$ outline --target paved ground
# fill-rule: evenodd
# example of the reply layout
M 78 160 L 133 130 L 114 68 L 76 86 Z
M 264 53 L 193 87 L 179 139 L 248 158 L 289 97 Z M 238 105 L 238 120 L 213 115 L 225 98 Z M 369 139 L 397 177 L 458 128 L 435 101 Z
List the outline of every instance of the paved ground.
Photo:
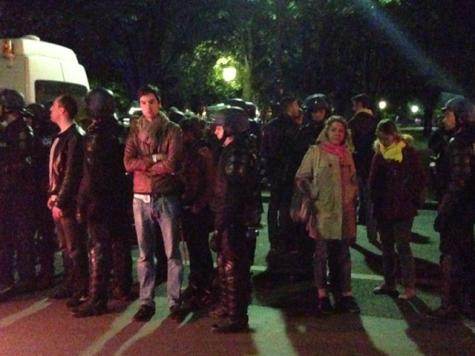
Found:
M 265 272 L 265 257 L 268 247 L 265 231 L 259 236 L 256 260 L 253 269 L 255 290 L 250 311 L 251 332 L 232 335 L 216 335 L 210 332 L 212 320 L 200 313 L 191 313 L 180 323 L 167 318 L 164 284 L 157 288 L 157 313 L 150 323 L 139 324 L 132 321 L 132 316 L 138 308 L 137 301 L 130 304 L 111 303 L 112 313 L 103 316 L 84 319 L 74 319 L 62 302 L 48 299 L 48 291 L 20 297 L 0 304 L 0 356 L 13 355 L 196 355 L 322 355 L 326 354 L 341 355 L 475 355 L 475 323 L 464 320 L 448 325 L 436 323 L 425 314 L 438 304 L 434 287 L 437 283 L 438 239 L 431 227 L 435 212 L 426 210 L 421 212 L 415 223 L 413 249 L 417 259 L 419 297 L 411 303 L 399 302 L 388 297 L 374 296 L 370 291 L 380 282 L 381 260 L 379 251 L 366 241 L 364 228 L 359 229 L 357 248 L 352 250 L 354 293 L 362 309 L 361 315 L 334 315 L 324 318 L 316 318 L 312 313 L 314 291 L 311 281 L 302 281 L 298 279 L 272 280 Z

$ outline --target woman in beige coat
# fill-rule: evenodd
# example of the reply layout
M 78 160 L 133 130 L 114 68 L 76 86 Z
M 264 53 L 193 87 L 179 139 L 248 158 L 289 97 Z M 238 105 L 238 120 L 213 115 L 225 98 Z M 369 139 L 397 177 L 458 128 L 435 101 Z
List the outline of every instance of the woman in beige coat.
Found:
M 351 261 L 349 247 L 356 239 L 356 210 L 357 184 L 355 166 L 349 146 L 350 139 L 346 121 L 342 116 L 333 116 L 328 119 L 322 132 L 317 139 L 316 144 L 310 147 L 305 156 L 296 175 L 296 186 L 311 202 L 311 212 L 307 227 L 310 237 L 315 238 L 314 270 L 315 282 L 318 292 L 317 313 L 327 313 L 333 310 L 327 291 L 327 264 L 329 265 L 332 278 L 336 284 L 334 287 L 335 309 L 339 311 L 356 313 L 360 310 L 351 292 Z

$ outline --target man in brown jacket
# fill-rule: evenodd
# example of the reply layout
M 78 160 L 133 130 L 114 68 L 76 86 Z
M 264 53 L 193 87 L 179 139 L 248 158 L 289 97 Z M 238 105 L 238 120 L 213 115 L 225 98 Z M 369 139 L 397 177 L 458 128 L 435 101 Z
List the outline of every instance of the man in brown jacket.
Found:
M 124 163 L 127 171 L 133 174 L 134 195 L 133 204 L 134 217 L 139 249 L 139 257 L 137 263 L 137 269 L 140 286 L 140 299 L 141 307 L 133 318 L 138 321 L 149 321 L 155 312 L 154 295 L 155 279 L 154 252 L 155 254 L 156 222 L 160 226 L 167 258 L 168 279 L 167 284 L 168 303 L 172 316 L 176 316 L 179 308 L 180 293 L 182 278 L 182 263 L 179 248 L 179 219 L 181 212 L 179 197 L 182 191 L 180 180 L 177 175 L 182 157 L 182 133 L 180 128 L 169 120 L 160 110 L 161 105 L 158 93 L 154 87 L 148 85 L 138 90 L 138 98 L 142 112 L 142 116 L 132 124 L 125 148 Z

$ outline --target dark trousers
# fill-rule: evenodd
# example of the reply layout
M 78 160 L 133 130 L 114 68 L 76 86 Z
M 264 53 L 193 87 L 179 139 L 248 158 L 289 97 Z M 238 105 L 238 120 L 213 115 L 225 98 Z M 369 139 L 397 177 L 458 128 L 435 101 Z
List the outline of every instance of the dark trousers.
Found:
M 441 262 L 443 274 L 443 283 L 445 290 L 443 291 L 447 296 L 447 302 L 450 304 L 461 304 L 463 296 L 473 299 L 475 298 L 475 249 L 473 223 L 460 219 L 457 221 L 452 221 L 440 235 L 441 242 L 440 246 L 441 254 Z
M 415 288 L 415 264 L 410 245 L 411 237 L 411 230 L 414 219 L 390 221 L 386 221 L 379 224 L 379 228 L 382 247 L 383 261 L 383 270 L 385 283 L 388 288 L 395 288 L 396 284 L 396 270 L 397 266 L 395 249 L 396 247 L 398 253 L 401 272 L 402 285 L 407 288 Z
M 86 242 L 87 238 L 84 230 L 77 222 L 75 218 L 72 214 L 65 213 L 63 217 L 55 221 L 56 232 L 58 237 L 59 246 L 63 254 L 65 274 L 64 286 L 75 294 L 81 295 L 86 293 L 88 286 L 88 262 Z
M 111 251 L 112 245 L 110 229 L 107 222 L 96 219 L 88 219 L 87 224 L 87 229 L 89 236 L 89 269 L 90 273 L 89 284 L 89 298 L 94 301 L 106 302 L 108 299 L 108 290 L 111 273 Z
M 14 282 L 14 269 L 15 265 L 21 283 L 33 282 L 36 279 L 35 266 L 36 253 L 34 243 L 34 235 L 33 216 L 31 208 L 32 205 L 31 196 L 26 195 L 22 195 L 17 192 L 0 193 L 0 284 L 7 285 L 12 285 Z
M 372 202 L 370 198 L 369 187 L 367 183 L 367 179 L 361 178 L 363 177 L 358 177 L 358 219 L 361 225 L 366 225 L 367 237 L 370 242 L 377 242 L 377 226 L 376 221 L 374 217 L 373 210 L 373 206 Z
M 182 225 L 184 237 L 188 247 L 190 262 L 190 267 L 189 284 L 198 289 L 208 289 L 211 284 L 213 276 L 213 262 L 210 250 L 208 237 L 209 235 L 209 222 L 210 217 L 207 211 L 203 211 L 198 214 L 192 214 L 189 210 L 185 210 L 183 216 L 183 223 Z
M 292 242 L 293 232 L 296 228 L 296 224 L 291 220 L 290 213 L 290 206 L 293 186 L 285 187 L 278 186 L 271 189 L 271 191 L 267 217 L 268 221 L 268 233 L 271 249 L 281 249 L 286 250 Z
M 51 213 L 44 202 L 47 200 L 47 196 L 40 196 L 40 200 L 41 204 L 38 204 L 35 222 L 36 222 L 36 235 L 35 244 L 38 256 L 38 262 L 40 266 L 39 278 L 52 280 L 54 277 L 54 257 L 58 246 L 55 234 L 55 225 L 51 215 Z
M 319 240 L 315 241 L 314 266 L 314 272 L 315 284 L 317 289 L 327 289 L 327 265 L 329 266 L 330 272 L 332 288 L 337 296 L 338 297 L 343 293 L 347 293 L 351 292 L 351 259 L 348 240 Z
M 113 274 L 112 282 L 114 290 L 118 292 L 118 294 L 125 295 L 130 294 L 132 283 L 132 268 L 131 245 L 131 238 L 136 239 L 131 220 L 126 217 L 114 219 L 115 220 L 110 223 L 111 243 L 112 274 Z
M 250 299 L 251 288 L 250 273 L 250 263 L 249 242 L 246 237 L 246 228 L 239 226 L 220 232 L 218 238 L 218 270 L 221 292 L 221 303 L 226 309 L 227 314 L 231 321 L 241 321 L 247 318 L 247 310 Z

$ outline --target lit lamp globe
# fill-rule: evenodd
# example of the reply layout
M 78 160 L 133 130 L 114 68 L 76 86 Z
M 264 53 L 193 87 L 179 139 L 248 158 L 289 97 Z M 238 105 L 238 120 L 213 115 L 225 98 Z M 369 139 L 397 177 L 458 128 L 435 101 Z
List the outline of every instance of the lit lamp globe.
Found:
M 420 107 L 417 105 L 411 105 L 410 109 L 413 114 L 417 114 L 420 110 Z
M 379 100 L 378 106 L 380 110 L 384 110 L 386 109 L 388 105 L 387 101 L 383 100 L 381 100 L 380 102 Z
M 236 79 L 237 71 L 235 67 L 231 66 L 227 67 L 224 67 L 222 71 L 224 81 L 229 82 L 230 82 Z

